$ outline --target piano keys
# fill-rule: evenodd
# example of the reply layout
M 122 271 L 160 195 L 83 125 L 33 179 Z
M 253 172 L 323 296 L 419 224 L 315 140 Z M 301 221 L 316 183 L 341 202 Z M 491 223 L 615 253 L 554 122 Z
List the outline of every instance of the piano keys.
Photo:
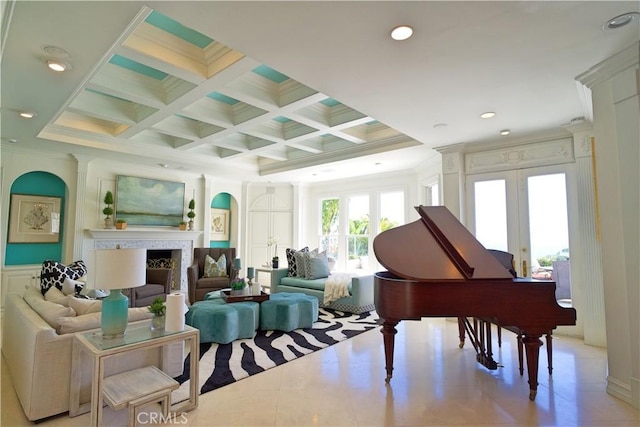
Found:
M 394 344 L 397 324 L 403 320 L 419 320 L 423 317 L 457 317 L 493 318 L 506 327 L 512 327 L 522 331 L 522 340 L 525 350 L 530 391 L 529 398 L 534 401 L 537 390 L 539 348 L 542 344 L 540 337 L 560 325 L 576 325 L 576 313 L 574 309 L 560 307 L 555 298 L 555 282 L 528 279 L 515 279 L 446 208 L 441 206 L 430 207 L 418 206 L 417 210 L 421 219 L 411 223 L 382 232 L 374 239 L 373 246 L 377 260 L 388 270 L 374 274 L 374 304 L 382 323 L 383 342 L 385 347 L 386 381 L 390 381 L 392 376 Z

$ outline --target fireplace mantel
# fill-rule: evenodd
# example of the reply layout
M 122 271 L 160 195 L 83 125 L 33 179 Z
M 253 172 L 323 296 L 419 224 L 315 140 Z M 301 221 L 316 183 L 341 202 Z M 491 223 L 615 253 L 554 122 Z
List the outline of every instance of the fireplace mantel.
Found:
M 201 231 L 186 231 L 170 229 L 157 229 L 135 228 L 128 228 L 124 230 L 108 229 L 86 229 L 93 239 L 136 239 L 185 240 L 194 240 L 204 233 Z

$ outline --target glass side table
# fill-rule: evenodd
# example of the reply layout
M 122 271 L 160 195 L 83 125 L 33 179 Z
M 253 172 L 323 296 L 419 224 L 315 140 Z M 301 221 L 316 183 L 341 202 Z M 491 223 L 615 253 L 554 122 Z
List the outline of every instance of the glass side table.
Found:
M 199 330 L 186 325 L 183 331 L 174 332 L 151 330 L 149 320 L 139 325 L 129 326 L 124 336 L 112 339 L 104 339 L 100 330 L 94 330 L 75 334 L 73 342 L 70 393 L 70 404 L 69 415 L 73 417 L 91 411 L 91 426 L 101 426 L 104 402 L 103 391 L 105 376 L 105 366 L 109 360 L 126 353 L 141 350 L 148 350 L 179 342 L 188 342 L 190 355 L 197 355 L 190 358 L 190 378 L 196 380 L 190 381 L 189 399 L 172 405 L 171 410 L 175 412 L 187 411 L 196 408 L 198 404 Z M 92 367 L 91 390 L 91 397 L 90 402 L 80 402 L 80 386 L 82 382 L 82 360 L 86 354 L 91 360 Z

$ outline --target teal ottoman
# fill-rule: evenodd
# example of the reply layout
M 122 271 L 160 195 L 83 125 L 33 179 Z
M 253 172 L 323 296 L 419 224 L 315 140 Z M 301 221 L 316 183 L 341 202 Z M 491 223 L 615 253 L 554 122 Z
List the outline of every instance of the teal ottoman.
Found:
M 200 333 L 200 342 L 203 343 L 213 342 L 223 344 L 227 344 L 237 339 L 246 338 L 252 338 L 259 325 L 259 304 L 254 302 L 243 302 L 227 304 L 221 298 L 195 302 L 189 309 L 186 315 L 185 320 L 186 324 L 199 329 Z
M 271 294 L 268 300 L 261 303 L 260 314 L 260 330 L 279 330 L 287 332 L 302 328 L 310 328 L 318 319 L 318 299 L 301 293 L 288 293 L 284 292 L 280 293 Z

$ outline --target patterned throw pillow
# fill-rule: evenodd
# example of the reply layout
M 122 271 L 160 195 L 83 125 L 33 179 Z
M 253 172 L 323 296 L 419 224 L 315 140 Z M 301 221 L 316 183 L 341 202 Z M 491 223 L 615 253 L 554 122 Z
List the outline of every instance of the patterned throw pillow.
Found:
M 304 253 L 302 256 L 302 264 L 298 267 L 304 271 L 304 279 L 310 280 L 328 277 L 329 275 L 328 259 L 325 251 L 321 252 L 317 249 L 312 250 L 314 251 Z
M 42 265 L 41 276 L 41 291 L 44 296 L 51 286 L 54 286 L 62 292 L 64 283 L 67 278 L 74 280 L 81 278 L 87 274 L 87 268 L 83 260 L 74 261 L 67 266 L 56 261 L 52 260 L 45 260 Z M 79 294 L 84 285 L 83 281 L 75 284 L 75 293 Z
M 227 277 L 227 271 L 226 266 L 227 262 L 225 254 L 222 254 L 218 260 L 214 260 L 210 255 L 206 255 L 205 259 L 204 276 L 208 278 L 219 277 Z
M 295 254 L 298 254 L 309 251 L 309 247 L 305 247 L 298 251 L 292 248 L 286 248 L 286 255 L 288 266 L 288 277 L 294 277 L 298 276 L 298 266 Z

